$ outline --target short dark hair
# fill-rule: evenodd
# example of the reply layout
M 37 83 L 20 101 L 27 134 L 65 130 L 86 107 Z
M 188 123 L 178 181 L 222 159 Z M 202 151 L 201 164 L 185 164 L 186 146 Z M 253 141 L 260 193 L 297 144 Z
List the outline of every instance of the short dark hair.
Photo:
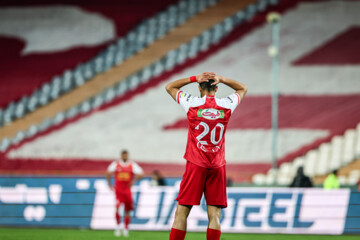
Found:
M 123 150 L 122 149 L 121 154 L 127 154 L 129 152 L 127 150 Z
M 213 79 L 209 79 L 209 81 L 207 82 L 203 82 L 199 84 L 202 90 L 210 92 L 215 91 L 216 87 L 216 85 L 210 85 L 215 82 Z

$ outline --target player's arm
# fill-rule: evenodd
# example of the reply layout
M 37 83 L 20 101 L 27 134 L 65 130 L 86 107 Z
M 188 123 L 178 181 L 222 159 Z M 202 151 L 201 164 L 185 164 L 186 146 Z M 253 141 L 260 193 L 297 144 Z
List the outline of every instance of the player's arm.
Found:
M 107 171 L 106 173 L 106 177 L 108 185 L 108 186 L 112 191 L 113 189 L 113 187 L 111 182 L 111 178 L 113 174 L 112 172 Z
M 143 172 L 142 174 L 136 174 L 134 178 L 135 181 L 141 180 L 144 176 Z
M 111 182 L 111 179 L 114 174 L 116 167 L 116 163 L 114 162 L 112 162 L 109 166 L 107 170 L 106 175 L 105 175 L 107 180 L 108 186 L 112 191 L 114 189 Z
M 238 95 L 239 93 L 239 95 L 241 99 L 242 100 L 246 94 L 248 90 L 248 87 L 244 84 L 238 81 L 225 77 L 217 75 L 216 74 L 215 81 L 213 84 L 214 85 L 220 83 L 222 83 L 230 87 L 235 90 Z
M 143 170 L 137 163 L 133 162 L 133 172 L 134 176 L 133 180 L 129 183 L 129 187 L 131 187 L 134 183 L 135 182 L 143 178 L 144 176 L 144 172 Z
M 188 84 L 192 83 L 190 76 L 189 78 L 185 78 L 176 80 L 167 84 L 165 88 L 166 88 L 166 90 L 176 102 L 177 98 L 177 94 L 181 87 L 182 87 Z M 206 72 L 199 75 L 193 77 L 196 77 L 196 81 L 197 83 L 206 82 L 214 76 L 214 73 L 210 73 Z

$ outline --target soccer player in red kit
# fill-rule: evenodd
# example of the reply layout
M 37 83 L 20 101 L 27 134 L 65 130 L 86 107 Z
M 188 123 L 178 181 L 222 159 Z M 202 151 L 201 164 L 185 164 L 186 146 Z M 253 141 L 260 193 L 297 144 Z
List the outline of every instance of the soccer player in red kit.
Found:
M 177 199 L 177 209 L 175 215 L 175 219 L 170 234 L 170 240 L 184 240 L 186 234 L 187 218 L 193 205 L 199 205 L 203 192 L 206 200 L 209 222 L 207 232 L 207 240 L 219 240 L 221 235 L 220 226 L 220 222 L 221 208 L 227 208 L 225 157 L 225 142 L 224 138 L 228 122 L 232 113 L 243 98 L 247 91 L 247 86 L 237 81 L 208 72 L 199 75 L 177 80 L 166 85 L 166 90 L 184 109 L 187 114 L 189 124 L 187 145 L 184 157 L 187 161 L 186 165 L 186 169 L 181 182 L 180 189 Z M 218 88 L 218 83 L 223 83 L 236 91 L 234 93 L 225 98 L 216 98 L 215 94 Z M 202 97 L 196 97 L 179 89 L 193 82 L 199 83 L 199 90 Z
M 106 176 L 109 188 L 115 190 L 116 200 L 116 211 L 115 215 L 117 224 L 117 226 L 114 232 L 115 236 L 121 236 L 121 228 L 120 230 L 121 217 L 119 213 L 119 208 L 123 203 L 125 210 L 124 223 L 125 227 L 123 230 L 123 236 L 127 238 L 129 234 L 128 230 L 128 226 L 130 222 L 130 211 L 133 210 L 133 202 L 132 198 L 131 187 L 135 181 L 141 179 L 143 175 L 143 169 L 137 164 L 133 161 L 128 160 L 128 153 L 125 149 L 121 153 L 121 159 L 113 162 L 108 167 Z M 115 181 L 115 189 L 111 183 L 111 176 L 114 175 Z

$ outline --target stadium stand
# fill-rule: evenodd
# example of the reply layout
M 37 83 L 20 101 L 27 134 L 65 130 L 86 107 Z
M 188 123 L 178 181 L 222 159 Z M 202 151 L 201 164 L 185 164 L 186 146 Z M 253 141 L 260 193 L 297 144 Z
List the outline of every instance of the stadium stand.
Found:
M 2 76 L 7 79 L 6 88 L 0 99 L 0 106 L 12 101 L 0 112 L 0 124 L 8 124 L 14 120 L 22 117 L 27 113 L 47 104 L 53 100 L 90 80 L 97 74 L 104 72 L 113 66 L 118 65 L 156 40 L 197 13 L 216 3 L 216 0 L 193 1 L 181 1 L 177 4 L 171 4 L 166 10 L 155 13 L 166 6 L 176 1 L 172 0 L 157 2 L 146 8 L 146 14 L 142 13 L 145 8 L 130 15 L 128 13 L 128 9 L 134 9 L 138 5 L 150 5 L 145 1 L 137 0 L 125 4 L 112 1 L 105 2 L 103 7 L 86 2 L 77 1 L 82 10 L 93 11 L 95 8 L 97 12 L 113 19 L 117 29 L 112 29 L 111 23 L 106 23 L 104 19 L 91 19 L 98 17 L 88 14 L 87 26 L 78 26 L 78 28 L 90 30 L 88 32 L 81 32 L 75 35 L 86 36 L 86 39 L 68 39 L 56 42 L 66 42 L 60 46 L 50 46 L 53 39 L 46 39 L 51 43 L 38 43 L 38 46 L 32 46 L 32 36 L 24 35 L 20 30 L 26 26 L 17 24 L 16 17 L 34 10 L 29 7 L 19 10 L 8 8 L 3 10 L 3 25 L 0 29 L 3 34 L 19 36 L 29 40 L 23 51 L 25 56 L 13 56 L 24 47 L 16 46 L 15 40 L 5 38 L 3 46 L 7 53 L 15 59 L 9 63 L 8 59 L 0 64 L 5 65 L 14 70 L 16 64 L 21 66 L 21 71 L 4 71 Z M 54 23 L 37 30 L 41 36 L 42 32 L 56 36 L 60 34 L 51 32 L 51 28 L 57 24 L 58 30 L 67 27 L 69 32 L 64 31 L 64 34 L 71 34 L 71 27 L 62 22 L 67 17 L 74 21 L 86 21 L 78 16 L 76 11 L 70 11 L 69 7 L 55 7 L 38 11 L 39 18 L 47 13 L 52 13 Z M 102 41 L 108 42 L 113 40 L 116 35 L 124 34 L 112 44 L 89 61 L 84 62 L 102 48 L 103 44 L 99 47 L 74 51 L 65 51 L 70 47 L 79 46 L 79 41 L 84 45 L 93 45 L 99 42 L 99 35 L 103 37 Z M 48 56 L 27 56 L 30 53 L 47 51 L 63 50 L 62 53 L 57 52 Z M 74 65 L 77 65 L 75 69 L 66 69 L 62 75 L 53 77 L 55 73 Z M 33 19 L 35 15 L 28 15 L 29 25 L 37 23 L 37 18 Z M 91 31 L 97 25 L 102 31 Z M 42 45 L 49 46 L 49 49 L 41 49 Z M 81 13 L 82 18 L 86 18 L 85 13 Z M 113 10 L 115 8 L 123 11 L 118 12 Z M 31 35 L 36 35 L 37 31 L 33 31 Z M 144 18 L 155 14 L 152 18 Z M 136 25 L 133 29 L 128 27 Z M 124 33 L 124 29 L 130 30 Z M 13 84 L 8 85 L 9 81 Z M 93 36 L 94 32 L 98 34 Z M 42 38 L 37 36 L 38 40 Z M 48 82 L 51 76 L 52 80 Z M 104 28 L 108 30 L 104 32 Z M 37 88 L 42 83 L 41 87 Z
M 298 167 L 303 166 L 306 175 L 310 177 L 314 178 L 316 184 L 322 183 L 328 173 L 340 169 L 339 174 L 339 180 L 342 185 L 356 185 L 360 178 L 360 167 L 358 158 L 360 157 L 360 122 L 355 129 L 350 129 L 346 130 L 344 135 L 340 136 L 334 136 L 330 142 L 324 142 L 316 149 L 309 151 L 303 156 L 297 158 L 291 162 L 283 163 L 278 170 L 270 169 L 265 176 L 265 174 L 255 174 L 252 179 L 254 184 L 261 185 L 273 185 L 275 184 L 288 186 L 296 174 Z
M 340 12 L 343 25 L 338 24 L 336 18 L 329 24 L 321 18 L 327 15 L 337 15 L 338 8 L 333 8 L 335 4 L 341 4 L 342 8 L 349 12 L 356 2 L 332 2 L 284 1 L 262 13 L 256 14 L 259 10 L 266 8 L 268 1 L 259 1 L 225 19 L 189 42 L 170 52 L 163 58 L 123 81 L 88 100 L 76 105 L 65 112 L 60 112 L 52 119 L 46 119 L 38 126 L 34 125 L 17 134 L 15 138 L 3 140 L 1 147 L 6 153 L 2 155 L 2 168 L 7 171 L 26 170 L 34 170 L 30 165 L 42 165 L 45 170 L 69 170 L 76 164 L 86 161 L 84 171 L 90 172 L 105 166 L 117 153 L 118 146 L 126 146 L 133 154 L 134 158 L 150 169 L 156 163 L 165 174 L 178 175 L 182 168 L 181 154 L 184 147 L 186 127 L 183 114 L 180 109 L 175 109 L 169 99 L 168 104 L 164 102 L 163 87 L 166 82 L 177 77 L 190 75 L 203 69 L 210 69 L 233 78 L 240 77 L 249 85 L 249 95 L 235 114 L 229 126 L 227 152 L 230 176 L 237 181 L 249 181 L 254 173 L 261 172 L 265 173 L 270 167 L 270 103 L 268 74 L 269 70 L 269 60 L 265 53 L 269 42 L 270 29 L 263 25 L 266 12 L 275 9 L 286 14 L 287 21 L 283 23 L 282 52 L 283 56 L 280 105 L 280 163 L 283 163 L 278 172 L 271 170 L 263 177 L 266 184 L 286 184 L 294 169 L 303 164 L 307 173 L 313 176 L 327 173 L 329 168 L 323 169 L 306 167 L 318 164 L 327 165 L 327 156 L 331 158 L 330 167 L 340 166 L 353 160 L 349 154 L 342 161 L 334 156 L 340 156 L 342 141 L 350 142 L 355 133 L 348 133 L 347 137 L 333 137 L 342 134 L 348 129 L 355 128 L 359 121 L 359 85 L 351 79 L 359 73 L 356 67 L 344 66 L 347 62 L 343 61 L 338 62 L 335 68 L 331 69 L 324 63 L 312 62 L 304 56 L 310 56 L 315 49 L 344 38 L 348 39 L 348 30 L 360 22 L 358 18 L 349 19 Z M 316 26 L 297 26 L 296 24 L 302 15 L 317 13 L 319 8 L 323 9 Z M 294 69 L 306 71 L 306 75 L 294 74 Z M 88 130 L 92 129 L 91 133 L 82 137 L 77 134 Z M 139 139 L 139 133 L 146 133 L 147 139 Z M 309 35 L 308 39 L 298 40 L 304 34 Z M 226 95 L 229 89 L 224 89 L 219 95 Z M 152 75 L 152 80 L 140 85 L 143 79 L 149 80 Z M 334 155 L 328 152 L 334 147 Z M 256 174 L 254 181 L 262 176 Z M 334 138 L 330 145 L 325 143 Z M 319 151 L 323 154 L 318 159 Z

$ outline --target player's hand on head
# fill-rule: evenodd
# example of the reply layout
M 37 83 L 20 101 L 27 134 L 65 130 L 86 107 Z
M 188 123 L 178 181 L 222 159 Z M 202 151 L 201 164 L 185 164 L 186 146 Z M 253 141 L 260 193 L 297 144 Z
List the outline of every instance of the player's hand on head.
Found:
M 218 85 L 216 84 L 220 83 L 220 77 L 217 75 L 215 75 L 214 78 L 211 78 L 215 81 L 210 85 Z
M 198 83 L 207 82 L 211 79 L 213 79 L 217 76 L 216 75 L 214 72 L 205 72 L 197 76 L 197 81 Z
M 203 73 L 201 74 L 196 77 L 196 79 L 198 83 L 207 82 L 209 81 L 209 78 L 208 78 L 206 73 Z

